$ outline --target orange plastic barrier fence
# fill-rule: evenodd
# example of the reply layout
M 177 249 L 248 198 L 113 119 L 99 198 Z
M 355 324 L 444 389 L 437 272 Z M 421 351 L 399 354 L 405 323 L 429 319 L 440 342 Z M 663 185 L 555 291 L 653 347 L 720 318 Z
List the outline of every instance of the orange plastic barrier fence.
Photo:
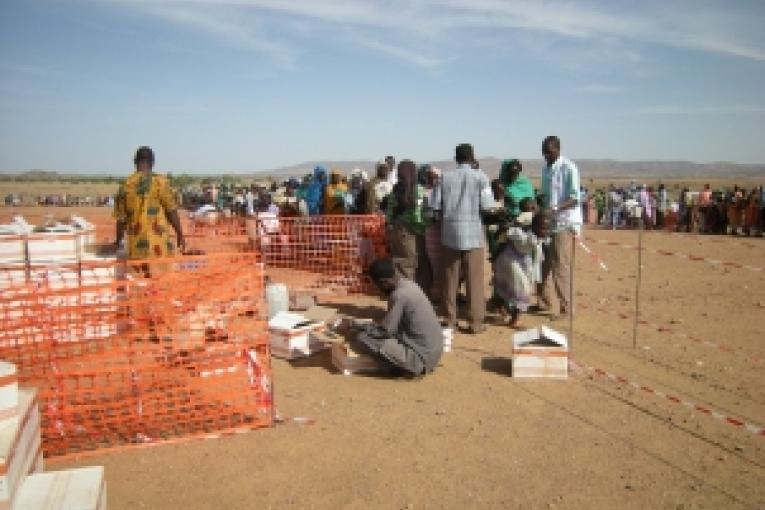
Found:
M 337 294 L 370 292 L 371 287 L 363 272 L 375 258 L 385 256 L 387 252 L 385 241 L 385 218 L 378 215 L 355 215 L 351 216 L 320 216 L 256 220 L 257 228 L 255 232 L 250 231 L 254 246 L 259 253 L 266 269 L 266 274 L 274 281 L 285 283 L 292 289 L 316 293 Z
M 240 216 L 228 216 L 223 213 L 217 212 L 211 212 L 199 218 L 193 218 L 187 217 L 183 219 L 183 229 L 190 235 L 198 235 L 212 237 L 243 236 L 247 236 L 247 222 L 255 220 Z
M 53 266 L 0 267 L 0 358 L 16 363 L 21 383 L 37 386 L 41 400 L 43 447 L 46 457 L 74 455 L 103 448 L 112 449 L 227 431 L 269 426 L 273 419 L 270 356 L 263 307 L 263 269 L 255 254 L 242 253 L 125 262 L 91 261 Z

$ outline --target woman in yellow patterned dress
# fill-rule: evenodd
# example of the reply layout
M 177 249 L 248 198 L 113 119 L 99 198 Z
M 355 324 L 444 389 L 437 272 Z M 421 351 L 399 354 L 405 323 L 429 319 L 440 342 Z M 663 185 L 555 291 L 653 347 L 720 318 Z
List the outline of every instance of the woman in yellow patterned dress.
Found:
M 167 257 L 175 255 L 177 249 L 182 252 L 185 246 L 174 193 L 166 177 L 152 173 L 154 162 L 154 154 L 150 148 L 144 146 L 137 150 L 134 160 L 136 171 L 121 185 L 115 202 L 114 217 L 117 221 L 116 242 L 117 247 L 126 233 L 127 255 L 129 259 L 146 259 Z M 175 232 L 175 245 L 172 240 L 170 225 Z

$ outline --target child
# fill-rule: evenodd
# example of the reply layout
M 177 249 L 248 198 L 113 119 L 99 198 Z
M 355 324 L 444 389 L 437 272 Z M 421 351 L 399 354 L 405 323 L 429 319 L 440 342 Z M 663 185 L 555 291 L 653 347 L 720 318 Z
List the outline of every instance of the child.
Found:
M 542 258 L 542 242 L 549 236 L 551 217 L 549 210 L 542 210 L 534 214 L 528 211 L 519 216 L 515 225 L 506 230 L 506 241 L 496 259 L 494 275 L 492 282 L 494 295 L 503 314 L 510 316 L 510 326 L 516 326 L 521 312 L 527 311 L 534 293 L 535 285 L 540 279 L 540 270 Z
M 526 226 L 529 226 L 530 217 L 538 210 L 538 205 L 534 198 L 526 197 L 528 198 L 523 198 L 519 204 L 520 215 L 514 219 L 512 224 L 508 226 L 516 226 L 520 225 L 519 220 L 524 217 Z M 493 262 L 502 252 L 507 241 L 507 229 L 508 225 L 502 225 L 496 235 L 493 248 L 490 252 L 490 258 Z

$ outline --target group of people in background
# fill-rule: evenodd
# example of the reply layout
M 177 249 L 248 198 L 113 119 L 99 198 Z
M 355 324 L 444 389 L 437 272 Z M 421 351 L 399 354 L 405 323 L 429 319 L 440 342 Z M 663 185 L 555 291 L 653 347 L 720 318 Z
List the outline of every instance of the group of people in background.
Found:
M 3 205 L 17 207 L 30 205 L 39 206 L 70 207 L 113 207 L 115 198 L 111 195 L 84 195 L 62 194 L 37 195 L 28 193 L 7 193 L 3 199 Z
M 633 182 L 627 187 L 610 186 L 606 189 L 600 188 L 591 194 L 583 187 L 580 192 L 584 221 L 614 228 L 634 228 L 659 229 L 710 234 L 761 234 L 765 228 L 765 189 L 761 186 L 747 190 L 736 185 L 732 188 L 712 189 L 708 183 L 699 191 L 684 187 L 673 197 L 663 183 L 656 186 L 637 185 Z

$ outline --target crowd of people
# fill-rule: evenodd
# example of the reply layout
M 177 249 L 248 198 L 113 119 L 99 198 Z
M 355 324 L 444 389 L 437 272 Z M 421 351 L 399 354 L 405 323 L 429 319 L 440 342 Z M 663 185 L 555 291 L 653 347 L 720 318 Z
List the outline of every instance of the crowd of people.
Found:
M 178 211 L 182 204 L 198 206 L 197 214 L 227 209 L 232 215 L 249 216 L 266 212 L 276 216 L 377 215 L 384 216 L 389 259 L 373 261 L 368 276 L 389 299 L 389 312 L 384 322 L 360 332 L 359 337 L 366 348 L 393 365 L 417 376 L 430 371 L 438 361 L 442 344 L 441 326 L 476 335 L 484 331 L 486 311 L 498 312 L 511 326 L 517 326 L 520 316 L 533 307 L 557 320 L 570 312 L 569 270 L 573 239 L 585 222 L 600 223 L 614 228 L 640 221 L 646 228 L 665 228 L 671 215 L 677 217 L 677 228 L 690 228 L 699 221 L 703 232 L 737 224 L 717 206 L 762 213 L 762 188 L 746 193 L 737 188 L 729 192 L 712 191 L 708 185 L 701 193 L 683 189 L 677 201 L 670 201 L 666 187 L 631 186 L 596 190 L 591 196 L 582 185 L 576 164 L 561 155 L 560 139 L 550 135 L 542 143 L 543 166 L 538 190 L 524 174 L 519 159 L 503 160 L 498 178 L 491 181 L 481 168 L 470 143 L 456 146 L 454 167 L 442 169 L 405 159 L 397 163 L 391 155 L 376 164 L 373 178 L 358 168 L 347 176 L 318 165 L 311 174 L 276 185 L 220 188 L 212 185 L 198 191 L 175 193 L 166 177 L 153 173 L 154 153 L 148 146 L 139 148 L 134 159 L 136 171 L 121 185 L 114 203 L 114 216 L 117 222 L 117 244 L 125 240 L 128 258 L 139 259 L 169 256 L 184 249 L 184 237 Z M 490 260 L 492 299 L 485 298 L 485 271 Z M 467 323 L 459 328 L 458 304 L 465 304 Z M 554 312 L 548 286 L 554 288 L 559 308 Z M 436 310 L 440 311 L 443 324 L 438 324 Z
M 503 161 L 501 177 L 492 183 L 481 169 L 471 144 L 459 144 L 455 151 L 455 167 L 441 170 L 430 165 L 418 166 L 408 158 L 397 164 L 392 156 L 377 164 L 375 177 L 369 180 L 363 171 L 354 171 L 347 180 L 338 172 L 319 167 L 302 181 L 288 181 L 282 190 L 235 189 L 232 205 L 237 214 L 246 215 L 266 211 L 280 215 L 384 214 L 390 258 L 374 261 L 368 270 L 371 279 L 389 299 L 389 310 L 384 322 L 358 335 L 361 342 L 377 356 L 415 376 L 431 371 L 440 357 L 443 342 L 442 327 L 436 318 L 436 307 L 440 308 L 444 327 L 472 334 L 484 332 L 487 307 L 484 276 L 487 258 L 492 261 L 494 294 L 490 302 L 513 326 L 534 301 L 540 310 L 551 310 L 551 301 L 545 285 L 551 279 L 558 297 L 560 316 L 569 313 L 569 263 L 572 235 L 581 228 L 582 215 L 579 203 L 579 173 L 575 164 L 561 155 L 559 138 L 552 136 L 545 139 L 541 148 L 545 161 L 540 194 L 523 175 L 520 160 Z M 121 185 L 115 201 L 114 216 L 117 222 L 117 247 L 124 241 L 129 259 L 142 259 L 169 256 L 185 246 L 178 201 L 166 177 L 153 173 L 154 153 L 149 147 L 140 147 L 133 159 L 137 170 Z M 462 295 L 468 310 L 466 327 L 458 329 L 458 295 Z M 206 200 L 216 203 L 218 190 L 210 189 Z
M 633 182 L 627 187 L 617 187 L 612 185 L 607 189 L 599 189 L 591 194 L 583 187 L 580 191 L 585 223 L 593 223 L 615 228 L 626 227 L 669 230 L 710 234 L 747 234 L 762 233 L 765 225 L 765 189 L 761 186 L 747 190 L 735 185 L 731 188 L 712 189 L 708 183 L 700 190 L 694 190 L 684 187 L 674 196 L 662 183 L 656 187 L 637 185 Z
M 114 197 L 111 195 L 88 195 L 58 194 L 38 195 L 26 193 L 9 193 L 4 196 L 3 202 L 5 206 L 44 206 L 67 207 L 81 207 L 85 206 L 112 207 L 114 202 Z

